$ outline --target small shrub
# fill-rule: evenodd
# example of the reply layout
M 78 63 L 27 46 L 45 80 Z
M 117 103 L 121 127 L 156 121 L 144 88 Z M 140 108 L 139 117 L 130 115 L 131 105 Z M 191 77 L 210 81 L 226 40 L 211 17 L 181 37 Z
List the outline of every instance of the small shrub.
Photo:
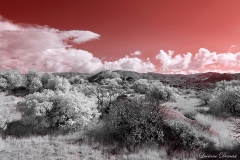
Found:
M 9 114 L 10 116 L 9 110 L 8 110 L 4 107 L 2 107 L 4 106 L 0 104 L 0 129 L 3 129 L 8 121 L 9 121 Z
M 170 87 L 166 86 L 156 86 L 158 87 L 151 88 L 151 90 L 147 92 L 146 96 L 148 100 L 149 99 L 152 102 L 156 102 L 158 105 L 160 102 L 171 101 L 176 101 L 176 99 L 173 92 Z
M 36 77 L 32 79 L 29 83 L 29 93 L 33 93 L 39 91 L 40 91 L 44 88 L 43 87 L 41 80 L 38 78 Z
M 210 115 L 198 114 L 195 116 L 195 118 L 199 124 L 204 128 L 202 129 L 207 129 L 213 125 L 213 123 L 217 120 L 212 116 Z
M 43 88 L 47 89 L 46 88 L 46 87 L 50 79 L 54 79 L 54 75 L 52 73 L 48 72 L 44 73 L 43 72 L 41 79 L 42 85 L 43 83 Z
M 210 139 L 210 137 L 206 136 L 203 132 L 199 131 L 194 128 L 187 122 L 179 120 L 171 120 L 173 121 L 169 121 L 166 125 L 165 132 L 166 133 L 164 137 L 173 150 L 195 150 L 202 149 L 208 145 L 208 144 L 212 143 Z
M 120 75 L 116 72 L 111 71 L 107 71 L 104 75 L 104 76 L 105 79 L 110 78 L 108 79 L 120 78 Z
M 71 78 L 69 82 L 72 84 L 83 84 L 84 82 L 84 80 L 79 76 L 75 76 Z
M 28 80 L 31 81 L 35 78 L 39 79 L 40 80 L 41 80 L 43 73 L 37 70 L 31 70 L 29 71 L 27 77 L 28 75 Z
M 200 99 L 204 102 L 205 105 L 208 105 L 212 97 L 212 94 L 207 92 L 200 92 L 200 94 L 198 95 Z
M 83 93 L 84 93 L 84 95 L 89 97 L 93 95 L 94 95 L 94 94 L 96 91 L 96 86 L 95 86 L 91 84 L 86 85 L 88 84 L 82 84 L 77 86 L 77 90 Z
M 188 118 L 191 119 L 195 119 L 195 116 L 199 113 L 195 110 L 193 109 L 191 110 L 184 110 L 183 115 Z
M 212 98 L 208 106 L 209 106 L 209 110 L 205 113 L 207 113 L 220 117 L 225 117 L 230 116 L 230 113 L 228 112 L 227 111 L 225 108 L 221 107 L 221 103 L 218 98 L 219 97 L 216 97 Z
M 68 92 L 70 90 L 71 86 L 71 85 L 68 80 L 64 78 L 59 78 L 61 77 L 57 76 L 56 77 L 49 79 L 47 85 L 46 84 L 46 89 L 50 89 L 54 91 L 59 91 Z
M 7 89 L 8 83 L 7 85 L 7 80 L 5 78 L 1 77 L 0 78 L 0 91 L 5 91 Z

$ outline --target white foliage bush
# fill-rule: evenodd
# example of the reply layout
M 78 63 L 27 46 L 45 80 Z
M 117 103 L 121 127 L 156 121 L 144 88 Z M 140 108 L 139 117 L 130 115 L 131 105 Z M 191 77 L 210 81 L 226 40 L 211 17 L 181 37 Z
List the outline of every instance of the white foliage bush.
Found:
M 71 84 L 83 84 L 84 82 L 84 80 L 79 76 L 75 76 L 71 78 L 70 81 Z
M 15 88 L 22 87 L 26 87 L 27 84 L 27 80 L 25 76 L 20 74 L 17 70 L 8 69 L 10 70 L 8 70 L 4 73 L 3 78 L 5 78 L 7 81 L 7 85 L 8 83 L 7 88 L 9 90 L 11 90 Z
M 108 79 L 120 78 L 120 75 L 118 73 L 110 71 L 107 71 L 104 76 L 105 79 L 110 78 Z
M 28 73 L 28 80 L 31 81 L 36 78 L 40 80 L 41 80 L 41 79 L 43 75 L 43 73 L 37 70 L 30 70 Z
M 46 89 L 50 89 L 54 91 L 61 91 L 66 92 L 70 90 L 71 86 L 71 85 L 68 80 L 64 78 L 59 78 L 61 77 L 57 76 L 55 77 L 54 77 L 48 80 L 48 83 L 46 85 Z
M 41 91 L 43 89 L 43 85 L 40 79 L 36 77 L 32 79 L 29 83 L 29 93 L 35 93 L 33 92 Z
M 51 90 L 43 90 L 42 94 L 37 92 L 26 96 L 24 101 L 18 102 L 17 107 L 19 111 L 20 111 L 22 115 L 22 119 L 25 125 L 32 125 L 36 126 L 40 128 L 60 128 L 58 127 L 67 128 L 81 128 L 81 129 L 86 127 L 91 123 L 95 122 L 99 115 L 96 104 L 95 99 L 87 98 L 84 94 L 76 92 L 70 92 L 64 93 L 59 91 L 55 92 Z
M 240 86 L 228 85 L 229 86 L 224 86 L 224 88 L 220 87 L 220 88 L 217 87 L 214 92 L 213 97 L 210 102 L 209 105 L 210 109 L 209 112 L 220 116 L 223 115 L 229 116 L 227 114 L 227 112 L 230 113 L 238 115 L 240 115 Z
M 161 103 L 159 102 L 171 101 L 175 101 L 176 99 L 174 93 L 170 87 L 168 86 L 153 86 L 155 87 L 151 87 L 150 91 L 147 92 L 146 97 L 150 100 L 154 102 Z
M 150 84 L 147 79 L 140 79 L 136 81 L 135 81 L 133 85 L 132 86 L 132 90 L 133 88 L 135 92 L 140 93 L 144 93 L 144 94 L 148 92 L 149 91 L 151 87 L 150 88 Z

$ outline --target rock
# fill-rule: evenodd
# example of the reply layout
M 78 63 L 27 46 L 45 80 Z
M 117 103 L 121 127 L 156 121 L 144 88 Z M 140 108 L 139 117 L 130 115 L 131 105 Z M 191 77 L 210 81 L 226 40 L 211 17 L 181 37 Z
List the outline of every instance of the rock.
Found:
M 219 135 L 215 130 L 210 127 L 208 130 L 208 134 L 209 133 L 214 136 L 219 136 Z
M 195 124 L 196 122 L 196 120 L 192 120 L 186 117 L 180 112 L 179 111 L 169 107 L 164 107 L 166 108 L 162 108 L 160 111 L 161 114 L 166 114 L 166 116 L 164 117 L 166 121 L 174 119 L 177 119 L 184 120 L 192 124 Z
M 97 82 L 97 83 L 101 81 L 103 78 L 104 80 L 103 74 L 102 76 L 102 72 L 101 72 L 97 74 L 92 76 L 93 77 L 88 78 L 88 80 L 90 83 Z

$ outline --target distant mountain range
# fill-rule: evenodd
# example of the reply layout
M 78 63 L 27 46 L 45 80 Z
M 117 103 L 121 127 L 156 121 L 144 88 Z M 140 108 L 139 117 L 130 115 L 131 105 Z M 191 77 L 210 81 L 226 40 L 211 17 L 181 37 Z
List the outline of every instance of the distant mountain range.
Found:
M 233 80 L 240 80 L 240 73 L 231 74 L 227 73 L 220 73 L 212 72 L 193 74 L 189 75 L 175 74 L 169 74 L 151 73 L 153 72 L 145 73 L 140 73 L 132 71 L 117 70 L 111 72 L 116 72 L 122 77 L 131 77 L 135 80 L 141 79 L 158 80 L 164 83 L 174 87 L 186 88 L 205 89 L 210 89 L 214 87 L 216 82 L 218 82 L 224 80 L 228 81 Z M 84 79 L 90 79 L 100 75 L 104 77 L 104 74 L 108 71 L 103 71 L 97 74 L 69 73 L 53 73 L 56 75 L 70 79 L 68 78 L 70 78 L 77 75 L 83 78 Z

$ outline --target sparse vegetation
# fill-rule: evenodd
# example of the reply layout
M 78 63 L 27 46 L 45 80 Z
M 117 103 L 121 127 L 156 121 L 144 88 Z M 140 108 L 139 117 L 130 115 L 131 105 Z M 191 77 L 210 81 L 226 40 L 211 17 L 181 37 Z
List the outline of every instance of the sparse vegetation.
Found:
M 106 71 L 93 78 L 75 74 L 70 75 L 66 78 L 50 73 L 42 73 L 33 69 L 26 75 L 22 75 L 13 70 L 0 71 L 0 91 L 8 91 L 0 95 L 5 99 L 0 105 L 0 128 L 3 139 L 0 139 L 0 157 L 6 157 L 6 159 L 26 159 L 30 158 L 39 159 L 150 159 L 166 159 L 173 157 L 180 159 L 197 158 L 200 151 L 204 151 L 213 153 L 232 148 L 233 153 L 240 155 L 238 148 L 239 131 L 239 118 L 240 106 L 239 101 L 240 90 L 239 81 L 226 81 L 218 82 L 215 89 L 211 91 L 196 91 L 190 88 L 184 89 L 171 87 L 155 79 L 141 79 L 150 77 L 137 74 L 123 76 L 120 72 Z M 26 96 L 17 98 L 13 95 L 18 88 L 27 91 Z M 173 113 L 165 113 L 162 109 L 167 106 Z M 202 106 L 210 109 L 200 113 Z M 169 119 L 168 114 L 175 115 Z M 229 115 L 233 119 L 225 119 Z M 127 77 L 132 81 L 129 83 Z M 228 136 L 230 132 L 232 137 Z

